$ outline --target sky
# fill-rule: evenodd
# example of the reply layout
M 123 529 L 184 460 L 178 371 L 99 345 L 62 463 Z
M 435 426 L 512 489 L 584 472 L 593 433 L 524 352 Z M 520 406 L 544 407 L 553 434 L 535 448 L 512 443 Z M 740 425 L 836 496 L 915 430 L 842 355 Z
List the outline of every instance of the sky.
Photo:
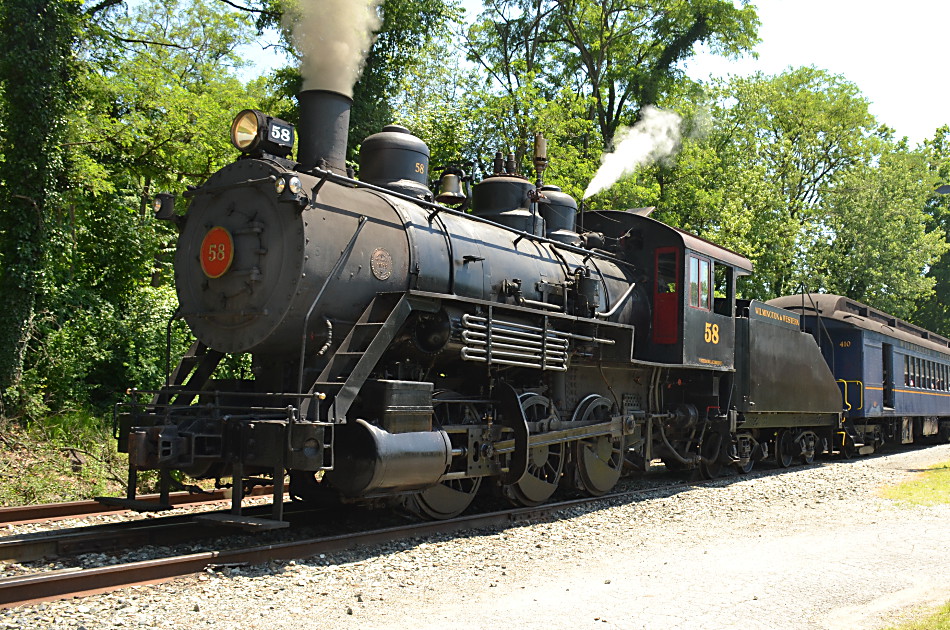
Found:
M 950 3 L 939 0 L 903 0 L 899 2 L 880 0 L 754 0 L 761 22 L 759 34 L 762 41 L 755 49 L 758 59 L 748 56 L 736 62 L 702 51 L 684 66 L 688 74 L 697 81 L 730 74 L 747 75 L 759 71 L 775 75 L 788 68 L 811 65 L 843 76 L 856 85 L 871 104 L 871 111 L 879 122 L 895 129 L 897 137 L 907 136 L 913 145 L 933 136 L 939 126 L 950 123 L 950 78 L 944 70 L 950 54 Z M 270 51 L 252 45 L 247 52 L 256 63 L 255 74 L 284 62 Z M 462 0 L 470 14 L 482 5 L 480 0 Z
M 773 75 L 787 68 L 812 65 L 843 76 L 856 85 L 871 104 L 870 109 L 878 121 L 894 129 L 898 137 L 907 136 L 913 145 L 932 136 L 939 126 L 950 123 L 950 80 L 945 71 L 950 49 L 947 44 L 950 33 L 950 3 L 931 0 L 903 0 L 899 3 L 876 0 L 759 0 L 755 2 L 761 22 L 759 34 L 762 41 L 756 48 L 759 58 L 730 62 L 711 54 L 701 54 L 686 66 L 687 73 L 696 79 L 733 74 L 746 75 L 758 71 Z

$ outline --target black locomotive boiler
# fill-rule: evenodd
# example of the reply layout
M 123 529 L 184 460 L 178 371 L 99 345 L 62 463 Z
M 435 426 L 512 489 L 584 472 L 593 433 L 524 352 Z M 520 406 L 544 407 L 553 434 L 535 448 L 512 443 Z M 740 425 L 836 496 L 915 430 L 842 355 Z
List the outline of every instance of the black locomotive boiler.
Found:
M 175 216 L 168 195 L 156 200 L 157 217 L 176 222 L 181 231 L 174 265 L 179 311 L 197 339 L 159 392 L 137 392 L 117 416 L 117 437 L 130 462 L 127 504 L 133 506 L 138 471 L 160 470 L 164 493 L 175 469 L 197 478 L 234 479 L 234 520 L 274 527 L 282 517 L 278 500 L 270 523 L 239 517 L 244 484 L 271 479 L 280 498 L 288 475 L 293 498 L 397 503 L 427 518 L 448 518 L 466 509 L 480 490 L 493 490 L 517 505 L 539 505 L 563 485 L 592 496 L 608 492 L 626 469 L 645 469 L 653 459 L 715 477 L 725 465 L 745 470 L 767 456 L 786 466 L 794 457 L 809 461 L 843 433 L 841 392 L 812 335 L 802 331 L 797 314 L 762 303 L 735 300 L 735 279 L 753 268 L 746 258 L 633 211 L 586 212 L 582 230 L 576 225 L 577 203 L 563 192 L 519 176 L 511 160 L 496 158 L 494 173 L 472 187 L 471 199 L 460 192 L 458 172 L 446 171 L 435 202 L 428 187 L 428 148 L 402 127 L 389 127 L 362 142 L 358 180 L 348 174 L 344 159 L 351 101 L 337 93 L 315 90 L 301 94 L 301 134 L 297 159 L 291 157 L 294 127 L 256 111 L 244 110 L 232 124 L 232 139 L 243 155 L 188 192 L 188 213 Z M 250 354 L 251 374 L 239 379 L 220 379 L 215 370 L 225 355 Z M 535 161 L 539 173 L 547 165 L 543 141 L 537 143 Z

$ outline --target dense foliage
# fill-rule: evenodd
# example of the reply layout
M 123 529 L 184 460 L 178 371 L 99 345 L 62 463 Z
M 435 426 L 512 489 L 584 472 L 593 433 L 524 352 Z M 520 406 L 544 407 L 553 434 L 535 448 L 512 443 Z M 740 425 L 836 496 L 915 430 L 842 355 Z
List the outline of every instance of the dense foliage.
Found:
M 766 298 L 799 290 L 840 292 L 949 335 L 950 196 L 936 194 L 936 185 L 950 181 L 950 126 L 913 148 L 872 116 L 858 85 L 813 67 L 698 84 L 685 76 L 682 65 L 700 46 L 727 57 L 747 54 L 758 40 L 755 6 L 726 0 L 484 0 L 481 11 L 465 22 L 458 0 L 384 0 L 381 25 L 355 93 L 349 156 L 354 157 L 361 139 L 392 120 L 404 124 L 430 144 L 433 175 L 452 163 L 479 177 L 489 171 L 494 151 L 511 152 L 530 176 L 533 133 L 543 131 L 551 146 L 546 181 L 579 198 L 621 129 L 637 123 L 646 104 L 674 111 L 682 117 L 682 139 L 675 158 L 639 170 L 585 201 L 589 208 L 657 207 L 656 217 L 732 248 L 753 260 L 757 272 L 741 286 L 744 297 Z M 294 121 L 299 76 L 294 64 L 253 78 L 239 52 L 266 29 L 279 27 L 284 4 L 278 0 L 153 0 L 128 6 L 116 0 L 84 5 L 78 0 L 4 0 L 0 10 L 0 237 L 0 385 L 5 415 L 35 417 L 71 409 L 104 410 L 126 387 L 155 388 L 164 377 L 167 324 L 176 307 L 171 267 L 175 230 L 151 218 L 150 200 L 157 191 L 180 193 L 235 157 L 226 132 L 234 112 L 252 106 Z M 173 354 L 187 343 L 185 332 L 173 326 Z

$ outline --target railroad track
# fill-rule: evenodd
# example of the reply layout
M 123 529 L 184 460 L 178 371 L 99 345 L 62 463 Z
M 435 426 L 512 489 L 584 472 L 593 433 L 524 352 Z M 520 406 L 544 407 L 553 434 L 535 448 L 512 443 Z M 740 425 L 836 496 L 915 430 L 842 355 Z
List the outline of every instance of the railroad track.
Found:
M 691 481 L 654 487 L 618 492 L 598 497 L 566 500 L 531 508 L 521 508 L 476 514 L 443 521 L 411 523 L 342 534 L 325 535 L 265 544 L 256 544 L 220 550 L 213 550 L 91 568 L 67 568 L 0 578 L 0 609 L 43 601 L 103 593 L 134 585 L 160 582 L 218 567 L 253 565 L 275 560 L 288 560 L 417 537 L 456 533 L 481 528 L 502 528 L 520 522 L 544 519 L 557 512 L 574 508 L 586 508 L 604 502 L 623 502 L 656 492 L 674 492 L 697 485 Z M 116 536 L 117 528 L 102 528 L 88 534 L 76 529 L 63 538 L 51 534 L 46 541 L 36 540 L 19 549 L 33 555 L 41 551 L 56 553 L 67 549 L 72 554 L 83 548 L 95 549 L 103 536 Z M 221 529 L 182 520 L 167 523 L 150 521 L 151 530 L 128 528 L 130 536 L 157 536 L 184 541 L 198 531 L 190 528 L 203 527 L 204 537 L 221 536 Z M 14 555 L 15 544 L 8 547 L 0 546 L 3 555 Z M 189 517 L 166 517 L 170 519 L 185 519 Z M 288 516 L 293 519 L 293 512 L 288 510 Z
M 762 468 L 749 474 L 706 480 L 677 481 L 622 490 L 601 496 L 565 500 L 534 507 L 484 512 L 442 521 L 418 522 L 340 534 L 309 536 L 295 540 L 280 539 L 301 535 L 308 518 L 313 522 L 313 509 L 302 510 L 292 502 L 286 506 L 285 517 L 298 526 L 278 531 L 285 533 L 274 542 L 259 544 L 263 534 L 256 534 L 254 544 L 90 568 L 75 567 L 0 578 L 0 609 L 43 601 L 103 593 L 134 585 L 160 582 L 218 567 L 255 565 L 275 560 L 287 560 L 407 539 L 486 528 L 504 528 L 516 523 L 544 519 L 564 510 L 589 508 L 602 503 L 618 504 L 655 495 L 671 495 L 692 487 L 734 482 L 787 472 L 786 469 Z M 222 536 L 222 528 L 195 523 L 192 514 L 152 519 L 145 525 L 140 521 L 110 526 L 96 526 L 10 538 L 6 546 L 0 540 L 0 557 L 54 557 L 63 553 L 71 555 L 132 546 L 142 539 L 153 545 L 171 545 Z M 271 511 L 268 505 L 244 509 L 251 516 L 255 509 Z M 337 531 L 345 528 L 337 521 Z
M 0 507 L 0 526 L 41 522 L 96 515 L 126 512 L 129 509 L 118 507 L 109 507 L 95 501 L 81 501 L 7 507 Z M 176 492 L 169 494 L 169 503 L 174 506 L 185 506 L 229 500 L 229 495 L 225 489 L 217 489 L 206 493 Z M 252 491 L 247 492 L 245 496 L 265 496 L 273 493 L 273 488 L 256 486 Z M 159 494 L 139 495 L 138 500 L 159 505 Z

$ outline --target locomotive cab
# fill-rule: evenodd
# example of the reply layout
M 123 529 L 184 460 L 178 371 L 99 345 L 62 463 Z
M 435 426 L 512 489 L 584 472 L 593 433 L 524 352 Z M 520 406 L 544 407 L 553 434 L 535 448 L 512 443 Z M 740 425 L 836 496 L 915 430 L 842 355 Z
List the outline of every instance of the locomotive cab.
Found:
M 751 274 L 752 263 L 742 256 L 691 234 L 634 212 L 603 211 L 588 213 L 585 218 L 585 227 L 618 241 L 624 258 L 636 266 L 651 298 L 652 312 L 650 335 L 645 335 L 635 352 L 636 359 L 654 362 L 683 365 L 718 370 L 732 370 L 734 366 L 735 322 L 735 285 L 737 277 Z

